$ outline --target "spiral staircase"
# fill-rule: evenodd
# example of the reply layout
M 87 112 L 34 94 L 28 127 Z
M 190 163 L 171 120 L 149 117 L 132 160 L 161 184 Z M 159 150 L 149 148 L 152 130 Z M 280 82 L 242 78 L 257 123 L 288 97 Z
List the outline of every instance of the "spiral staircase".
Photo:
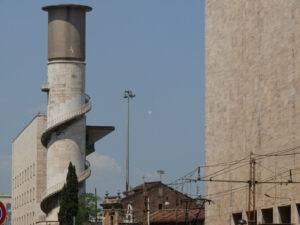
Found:
M 91 110 L 91 104 L 90 97 L 86 94 L 84 104 L 77 110 L 73 112 L 69 112 L 62 116 L 58 117 L 51 121 L 47 121 L 47 129 L 43 133 L 41 139 L 43 146 L 47 148 L 51 136 L 53 132 L 59 132 L 76 120 L 80 118 L 84 115 Z M 41 209 L 47 214 L 52 208 L 50 204 L 52 199 L 59 195 L 63 187 L 65 182 L 61 182 L 52 186 L 42 193 L 41 204 Z M 81 173 L 77 175 L 79 184 L 85 181 L 91 174 L 90 164 L 86 159 L 85 166 L 85 170 Z
M 64 130 L 68 126 L 78 119 L 81 119 L 85 114 L 91 110 L 91 103 L 90 98 L 87 94 L 85 97 L 85 103 L 77 110 L 73 112 L 66 113 L 65 115 L 58 117 L 51 121 L 47 121 L 47 129 L 43 133 L 41 139 L 43 146 L 47 148 L 47 146 L 50 140 L 51 136 L 53 132 L 60 132 Z M 94 143 L 114 130 L 114 127 L 110 126 L 86 126 L 86 157 L 90 154 L 95 151 Z M 51 204 L 52 200 L 57 198 L 60 194 L 65 182 L 61 182 L 52 186 L 43 192 L 41 198 L 41 209 L 47 214 L 53 207 Z M 77 174 L 78 180 L 79 185 L 87 179 L 91 174 L 91 169 L 89 161 L 85 160 L 85 170 L 79 174 Z

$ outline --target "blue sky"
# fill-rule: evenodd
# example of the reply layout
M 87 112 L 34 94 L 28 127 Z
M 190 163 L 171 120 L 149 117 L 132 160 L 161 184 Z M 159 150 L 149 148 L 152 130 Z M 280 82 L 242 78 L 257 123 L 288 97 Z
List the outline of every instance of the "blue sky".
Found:
M 87 14 L 86 51 L 86 91 L 92 100 L 92 111 L 87 114 L 87 120 L 89 125 L 114 125 L 116 130 L 96 144 L 96 152 L 90 160 L 92 164 L 92 175 L 87 182 L 87 191 L 93 191 L 95 186 L 102 197 L 106 189 L 113 195 L 119 190 L 124 191 L 125 187 L 126 126 L 126 102 L 123 98 L 123 91 L 130 88 L 136 95 L 131 104 L 131 113 L 130 184 L 133 186 L 142 183 L 142 176 L 146 176 L 146 181 L 159 180 L 156 172 L 159 168 L 165 171 L 163 181 L 168 183 L 185 174 L 204 162 L 204 121 L 205 69 L 204 65 L 205 47 L 204 37 L 205 1 L 201 0 L 86 0 L 71 2 L 77 4 L 86 4 L 92 6 L 94 10 Z M 45 111 L 46 95 L 40 91 L 41 85 L 47 78 L 47 13 L 41 10 L 42 6 L 59 3 L 71 3 L 66 1 L 30 0 L 31 1 L 1 0 L 0 7 L 0 119 L 0 193 L 11 193 L 11 141 L 38 111 Z

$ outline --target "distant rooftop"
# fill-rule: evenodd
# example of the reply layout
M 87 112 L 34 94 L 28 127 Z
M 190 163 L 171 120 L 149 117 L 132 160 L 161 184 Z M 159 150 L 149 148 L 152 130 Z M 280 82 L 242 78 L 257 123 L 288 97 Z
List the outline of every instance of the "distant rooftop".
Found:
M 150 218 L 151 223 L 157 223 L 176 222 L 174 221 L 180 222 L 184 222 L 186 219 L 191 220 L 203 220 L 205 217 L 205 213 L 204 209 L 188 209 L 187 211 L 185 210 L 178 210 L 173 209 L 175 210 L 160 210 L 152 214 Z M 186 213 L 188 213 L 188 216 L 186 216 Z

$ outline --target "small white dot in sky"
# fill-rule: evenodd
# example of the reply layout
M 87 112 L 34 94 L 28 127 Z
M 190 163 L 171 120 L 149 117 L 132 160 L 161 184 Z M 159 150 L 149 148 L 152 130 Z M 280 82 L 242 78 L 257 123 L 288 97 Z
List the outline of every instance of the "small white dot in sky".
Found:
M 151 109 L 150 111 L 149 109 L 148 114 L 151 115 L 152 113 Z

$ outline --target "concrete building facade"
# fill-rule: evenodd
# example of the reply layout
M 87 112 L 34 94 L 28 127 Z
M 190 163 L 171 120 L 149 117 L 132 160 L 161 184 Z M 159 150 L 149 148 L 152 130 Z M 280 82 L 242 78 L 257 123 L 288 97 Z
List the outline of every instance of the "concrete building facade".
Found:
M 19 134 L 14 140 L 12 144 L 12 219 L 12 224 L 17 225 L 33 225 L 36 221 L 45 220 L 45 214 L 41 211 L 40 206 L 41 197 L 46 188 L 46 149 L 41 142 L 41 134 L 46 128 L 46 115 L 36 115 L 33 119 Z
M 285 182 L 281 184 L 256 184 L 256 201 L 257 223 L 265 223 L 300 224 L 300 184 L 287 183 L 288 180 L 295 181 L 300 181 L 299 171 L 300 157 L 300 65 L 300 0 L 206 0 L 206 152 L 207 178 L 218 179 L 249 181 L 249 158 L 251 151 L 256 162 L 256 181 Z M 248 183 L 218 182 L 207 181 L 206 186 L 206 196 L 215 203 L 206 206 L 206 225 L 227 224 L 236 224 L 239 217 L 247 220 L 248 202 Z

